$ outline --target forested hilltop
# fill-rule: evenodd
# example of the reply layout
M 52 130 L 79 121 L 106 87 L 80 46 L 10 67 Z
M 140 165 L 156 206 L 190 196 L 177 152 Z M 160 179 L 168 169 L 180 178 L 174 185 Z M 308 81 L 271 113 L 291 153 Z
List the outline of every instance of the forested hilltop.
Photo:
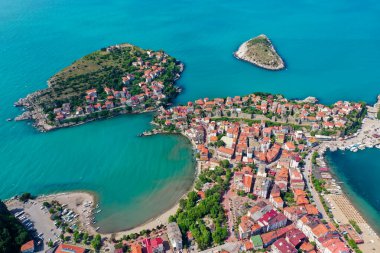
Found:
M 180 76 L 184 66 L 174 58 L 161 51 L 144 50 L 138 47 L 128 44 L 111 46 L 94 52 L 76 61 L 71 65 L 60 71 L 48 80 L 48 88 L 31 94 L 17 102 L 15 106 L 24 106 L 29 110 L 17 119 L 35 119 L 35 125 L 41 130 L 48 130 L 59 127 L 80 123 L 98 118 L 107 117 L 123 113 L 141 112 L 154 109 L 161 105 L 166 105 L 178 94 L 179 90 L 174 83 Z
M 21 224 L 8 210 L 4 203 L 0 199 L 0 252 L 5 253 L 12 253 L 19 252 L 21 245 L 25 243 L 30 240 L 29 236 L 25 228 Z

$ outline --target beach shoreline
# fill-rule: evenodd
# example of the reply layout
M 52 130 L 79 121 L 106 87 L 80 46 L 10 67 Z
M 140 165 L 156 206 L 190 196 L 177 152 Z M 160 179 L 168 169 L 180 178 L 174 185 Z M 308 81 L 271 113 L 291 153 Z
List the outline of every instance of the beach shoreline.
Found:
M 36 202 L 38 206 L 42 205 L 45 201 L 50 202 L 54 200 L 58 201 L 62 205 L 64 205 L 71 209 L 78 214 L 78 218 L 80 223 L 80 227 L 84 228 L 89 234 L 99 234 L 104 237 L 109 237 L 113 236 L 114 238 L 119 239 L 127 235 L 140 232 L 144 230 L 151 230 L 161 225 L 167 225 L 169 217 L 177 212 L 179 205 L 179 201 L 187 196 L 190 191 L 194 190 L 196 180 L 198 177 L 202 169 L 203 163 L 195 158 L 195 151 L 196 147 L 195 143 L 191 142 L 189 138 L 182 134 L 178 134 L 185 138 L 190 143 L 192 147 L 193 156 L 195 168 L 193 182 L 190 188 L 177 200 L 175 204 L 167 209 L 163 212 L 155 216 L 132 228 L 114 232 L 101 233 L 101 229 L 97 232 L 96 224 L 92 224 L 92 220 L 94 217 L 94 211 L 99 204 L 99 198 L 96 192 L 83 190 L 63 192 L 49 194 L 45 194 L 37 196 L 30 201 Z M 25 204 L 14 197 L 4 201 L 9 209 L 22 208 L 26 208 Z M 85 216 L 89 214 L 88 210 L 85 213 L 82 207 L 84 202 L 91 202 L 91 215 Z M 48 224 L 48 226 L 54 226 L 53 222 L 52 224 Z
M 357 193 L 352 189 L 351 189 L 349 185 L 345 185 L 342 180 L 341 175 L 340 177 L 338 173 L 336 173 L 336 165 L 331 162 L 325 155 L 324 158 L 333 178 L 334 179 L 338 182 L 342 182 L 341 184 L 342 193 L 349 201 L 360 214 L 365 221 L 369 224 L 372 224 L 374 221 L 368 218 L 368 217 L 365 213 L 365 208 L 361 207 L 360 200 L 357 199 L 362 197 Z M 375 231 L 375 233 L 380 234 L 380 224 L 379 224 L 371 226 L 371 228 Z M 367 201 L 363 199 L 362 201 Z M 333 152 L 337 152 L 339 151 L 335 151 Z
M 360 208 L 358 208 L 355 202 L 350 195 L 345 187 L 342 187 L 340 193 L 330 193 L 320 197 L 324 198 L 332 208 L 331 209 L 334 221 L 338 221 L 338 224 L 348 224 L 350 220 L 354 220 L 358 224 L 362 231 L 362 236 L 364 240 L 364 243 L 357 246 L 364 252 L 369 252 L 375 249 L 380 251 L 380 239 L 375 230 Z M 337 152 L 338 149 L 345 149 L 353 145 L 360 143 L 366 148 L 380 144 L 380 140 L 375 140 L 373 135 L 380 126 L 380 121 L 374 118 L 365 117 L 362 122 L 362 128 L 351 138 L 346 140 L 326 141 L 321 143 L 316 150 L 319 154 L 323 162 L 329 165 L 329 162 L 326 158 L 327 149 L 330 152 Z M 340 180 L 333 171 L 332 176 L 335 180 Z M 370 111 L 373 108 L 369 107 Z

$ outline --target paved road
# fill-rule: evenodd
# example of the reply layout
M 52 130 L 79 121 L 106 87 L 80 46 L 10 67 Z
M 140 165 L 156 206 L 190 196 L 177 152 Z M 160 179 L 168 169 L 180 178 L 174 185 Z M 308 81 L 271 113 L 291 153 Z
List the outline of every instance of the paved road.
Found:
M 232 243 L 228 243 L 209 249 L 204 251 L 198 252 L 201 253 L 215 253 L 221 251 L 221 250 L 225 250 L 229 252 L 239 252 L 241 245 L 239 242 L 230 242 Z
M 304 177 L 306 181 L 306 185 L 307 187 L 310 191 L 314 200 L 314 203 L 318 209 L 321 214 L 323 219 L 328 219 L 328 216 L 324 209 L 319 197 L 318 193 L 317 193 L 312 184 L 311 179 L 312 162 L 311 161 L 312 153 L 314 152 L 310 152 L 310 153 L 305 159 L 305 170 L 302 172 Z

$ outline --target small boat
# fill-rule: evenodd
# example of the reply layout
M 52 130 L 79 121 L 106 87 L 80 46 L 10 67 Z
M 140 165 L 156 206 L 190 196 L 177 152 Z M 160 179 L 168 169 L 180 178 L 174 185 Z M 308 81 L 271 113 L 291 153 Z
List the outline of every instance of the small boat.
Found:
M 99 213 L 103 210 L 100 209 L 95 212 L 98 213 Z
M 97 231 L 101 228 L 99 227 L 97 227 L 96 230 Z
M 8 122 L 12 121 L 12 118 L 8 118 L 7 120 Z

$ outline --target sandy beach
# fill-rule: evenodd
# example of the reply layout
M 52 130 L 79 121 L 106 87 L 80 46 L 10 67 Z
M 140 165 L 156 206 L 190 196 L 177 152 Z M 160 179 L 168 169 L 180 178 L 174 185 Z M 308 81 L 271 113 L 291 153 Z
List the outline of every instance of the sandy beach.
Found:
M 354 220 L 358 225 L 362 231 L 361 236 L 365 243 L 357 245 L 363 252 L 380 252 L 380 241 L 379 237 L 371 227 L 357 210 L 353 204 L 350 201 L 344 194 L 341 195 L 331 194 L 323 196 L 326 200 L 331 206 L 332 212 L 336 221 L 340 224 L 349 224 L 349 220 Z
M 38 233 L 43 233 L 46 241 L 50 240 L 54 241 L 58 239 L 61 232 L 60 230 L 56 228 L 54 222 L 50 219 L 50 215 L 46 209 L 41 209 L 44 202 L 58 201 L 62 205 L 78 214 L 76 222 L 79 226 L 79 230 L 88 232 L 90 234 L 96 234 L 98 233 L 92 223 L 93 215 L 93 211 L 97 204 L 97 199 L 95 193 L 81 191 L 79 192 L 69 192 L 38 196 L 38 197 L 25 203 L 21 202 L 16 199 L 12 199 L 5 202 L 9 210 L 13 210 L 17 211 L 23 209 L 34 223 Z M 160 225 L 166 225 L 170 216 L 175 214 L 179 207 L 179 200 L 177 204 L 158 216 L 134 228 L 119 232 L 100 234 L 104 237 L 111 237 L 111 235 L 118 239 L 126 235 L 134 233 L 138 233 L 143 230 L 151 230 Z M 195 177 L 197 177 L 202 169 L 202 162 L 196 162 L 196 173 Z M 194 183 L 191 188 L 181 198 L 186 197 L 188 192 L 194 189 Z
M 158 216 L 134 228 L 123 231 L 118 232 L 116 233 L 112 233 L 116 238 L 120 238 L 124 236 L 124 235 L 128 235 L 134 233 L 138 233 L 143 230 L 151 229 L 155 228 L 160 225 L 166 225 L 168 224 L 168 220 L 170 216 L 175 214 L 177 211 L 179 207 L 179 200 L 187 196 L 187 193 L 193 190 L 195 183 L 195 179 L 194 182 L 191 188 L 179 199 L 177 204 Z M 202 162 L 198 161 L 196 163 L 196 178 L 197 178 L 203 167 L 203 166 Z M 103 235 L 109 236 L 112 234 L 105 234 Z
M 339 224 L 349 224 L 349 220 L 353 220 L 358 224 L 362 231 L 362 237 L 365 243 L 357 245 L 364 252 L 380 252 L 380 238 L 346 195 L 343 191 L 341 194 L 329 194 L 324 196 L 325 199 L 331 207 L 334 218 Z M 368 115 L 363 120 L 361 129 L 352 137 L 345 140 L 331 141 L 326 141 L 321 143 L 317 150 L 324 160 L 324 154 L 328 148 L 333 152 L 340 148 L 347 147 L 357 144 L 363 144 L 366 148 L 371 147 L 380 143 L 380 139 L 373 136 L 380 135 L 380 120 L 376 119 L 374 114 L 377 110 L 373 107 L 368 106 Z

